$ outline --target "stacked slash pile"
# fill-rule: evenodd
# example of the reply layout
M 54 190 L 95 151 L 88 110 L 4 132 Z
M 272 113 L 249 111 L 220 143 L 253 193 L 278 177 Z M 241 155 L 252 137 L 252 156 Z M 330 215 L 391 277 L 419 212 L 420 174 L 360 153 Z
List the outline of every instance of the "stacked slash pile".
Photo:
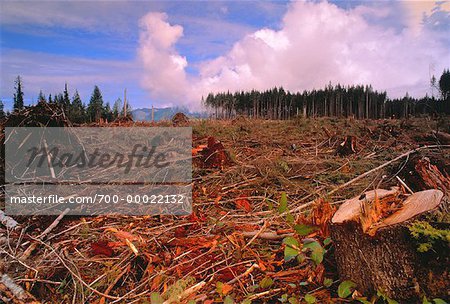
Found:
M 27 107 L 21 110 L 12 112 L 5 121 L 4 124 L 5 127 L 40 127 L 44 126 L 51 127 L 59 127 L 70 126 L 71 123 L 66 116 L 64 111 L 62 107 L 57 104 L 44 102 L 40 102 L 36 105 Z

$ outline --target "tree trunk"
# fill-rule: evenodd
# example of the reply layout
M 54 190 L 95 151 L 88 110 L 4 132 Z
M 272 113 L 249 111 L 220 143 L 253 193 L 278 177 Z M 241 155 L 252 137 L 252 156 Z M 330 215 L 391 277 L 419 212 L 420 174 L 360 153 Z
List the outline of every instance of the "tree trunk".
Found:
M 335 254 L 337 266 L 341 280 L 351 280 L 357 284 L 357 290 L 366 295 L 371 295 L 381 291 L 392 299 L 415 302 L 419 299 L 421 293 L 425 293 L 429 298 L 438 297 L 447 298 L 450 288 L 449 260 L 445 250 L 438 256 L 433 256 L 431 260 L 418 253 L 415 242 L 410 235 L 408 227 L 412 222 L 418 219 L 424 219 L 428 214 L 436 212 L 444 204 L 443 193 L 438 190 L 428 190 L 416 193 L 410 196 L 403 202 L 403 206 L 385 219 L 373 225 L 377 228 L 372 235 L 364 232 L 361 224 L 363 216 L 365 205 L 372 201 L 379 201 L 395 194 L 396 190 L 386 190 L 378 189 L 347 201 L 342 205 L 333 217 L 330 230 L 335 247 Z

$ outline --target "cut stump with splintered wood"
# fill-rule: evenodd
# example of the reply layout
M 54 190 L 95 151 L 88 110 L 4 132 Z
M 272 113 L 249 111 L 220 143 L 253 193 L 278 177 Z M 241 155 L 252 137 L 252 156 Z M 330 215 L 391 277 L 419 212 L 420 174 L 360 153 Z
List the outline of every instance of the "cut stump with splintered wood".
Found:
M 371 202 L 387 202 L 392 199 L 398 198 L 397 189 L 393 188 L 392 190 L 384 190 L 380 189 L 367 192 L 363 195 L 346 201 L 333 216 L 330 228 L 331 236 L 335 245 L 335 255 L 337 266 L 341 280 L 351 280 L 357 284 L 357 289 L 365 295 L 371 295 L 380 290 L 392 299 L 416 302 L 422 293 L 430 297 L 437 297 L 448 298 L 450 287 L 449 260 L 447 250 L 428 259 L 418 252 L 416 244 L 409 231 L 408 226 L 415 220 L 423 220 L 432 213 L 437 211 L 445 204 L 444 195 L 440 190 L 428 190 L 415 193 L 407 197 L 399 208 L 385 218 L 372 223 L 370 228 L 365 227 L 366 232 L 363 231 L 362 221 L 366 216 L 367 205 Z

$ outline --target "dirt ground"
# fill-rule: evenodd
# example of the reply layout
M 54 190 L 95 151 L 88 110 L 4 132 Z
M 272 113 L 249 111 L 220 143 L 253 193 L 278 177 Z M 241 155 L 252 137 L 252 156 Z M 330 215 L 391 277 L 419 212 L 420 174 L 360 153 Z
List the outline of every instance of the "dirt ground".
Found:
M 21 228 L 10 232 L 0 227 L 0 269 L 40 301 L 47 303 L 157 303 L 168 302 L 231 303 L 314 303 L 334 303 L 349 302 L 338 297 L 337 288 L 340 282 L 334 265 L 333 244 L 329 237 L 326 225 L 336 207 L 344 200 L 378 187 L 388 188 L 399 184 L 395 175 L 404 176 L 408 157 L 337 191 L 333 189 L 407 151 L 426 145 L 440 145 L 439 140 L 432 135 L 432 130 L 449 130 L 449 122 L 425 119 L 369 121 L 334 119 L 298 119 L 290 121 L 251 120 L 239 118 L 232 121 L 192 120 L 194 157 L 193 176 L 193 213 L 189 216 L 132 216 L 64 217 L 44 240 L 38 242 L 36 238 L 56 217 L 45 216 L 16 218 Z M 318 261 L 314 250 L 303 250 L 304 254 L 294 259 L 286 259 L 286 245 L 282 241 L 290 236 L 301 243 L 307 239 L 320 243 L 323 260 Z M 208 140 L 224 146 L 226 160 L 204 167 L 200 146 L 208 146 Z M 447 169 L 450 163 L 450 153 L 444 149 L 421 149 L 421 155 L 441 160 Z M 347 136 L 354 136 L 356 153 L 342 156 L 336 154 L 336 149 Z M 34 241 L 36 248 L 26 260 L 17 259 Z

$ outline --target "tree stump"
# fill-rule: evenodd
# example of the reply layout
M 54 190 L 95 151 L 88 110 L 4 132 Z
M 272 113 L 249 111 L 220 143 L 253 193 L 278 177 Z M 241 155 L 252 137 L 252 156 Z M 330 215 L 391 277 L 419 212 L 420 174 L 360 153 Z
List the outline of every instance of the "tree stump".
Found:
M 356 152 L 356 138 L 353 136 L 347 136 L 343 142 L 338 146 L 336 150 L 336 154 L 340 156 L 346 156 L 357 153 Z
M 384 190 L 380 189 L 367 192 L 363 195 L 346 201 L 338 210 L 332 218 L 330 230 L 335 247 L 335 256 L 340 278 L 344 280 L 351 280 L 357 284 L 357 290 L 366 295 L 371 295 L 381 291 L 392 299 L 416 302 L 424 292 L 427 296 L 447 298 L 450 287 L 448 248 L 443 251 L 439 256 L 433 256 L 431 261 L 418 252 L 416 244 L 410 233 L 408 226 L 417 219 L 424 219 L 444 205 L 443 193 L 439 190 L 428 190 L 415 193 L 404 200 L 401 208 L 397 210 L 386 218 L 372 225 L 372 236 L 364 231 L 361 224 L 365 206 L 368 202 L 379 201 L 395 194 L 399 190 L 394 188 L 390 190 Z

